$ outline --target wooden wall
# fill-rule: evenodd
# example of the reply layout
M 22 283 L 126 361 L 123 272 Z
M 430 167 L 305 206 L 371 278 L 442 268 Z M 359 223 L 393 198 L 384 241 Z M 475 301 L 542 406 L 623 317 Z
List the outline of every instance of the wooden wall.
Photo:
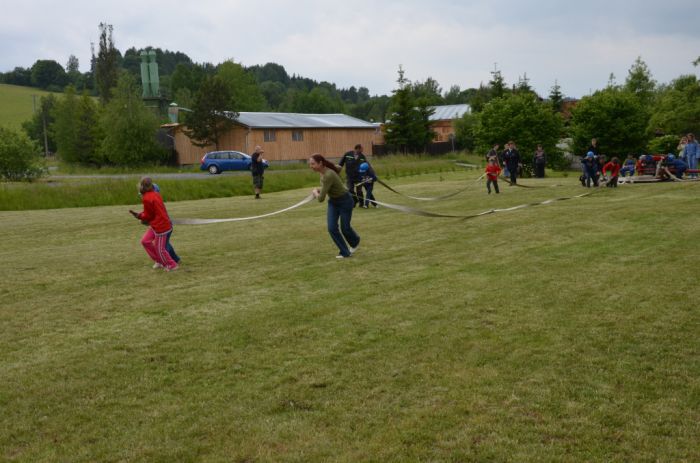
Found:
M 431 126 L 435 133 L 434 141 L 438 142 L 443 141 L 449 141 L 449 135 L 455 133 L 452 120 L 441 120 L 433 123 Z
M 240 126 L 236 126 L 222 137 L 219 143 L 219 150 L 236 150 L 251 154 L 256 145 L 263 146 L 266 160 L 275 161 L 306 160 L 311 154 L 318 153 L 330 158 L 336 158 L 349 151 L 358 143 L 363 145 L 365 154 L 372 154 L 371 144 L 381 142 L 383 138 L 378 128 L 364 128 L 360 129 L 346 128 L 335 128 L 293 129 L 303 131 L 303 141 L 292 141 L 292 129 L 275 129 L 275 142 L 264 142 L 264 129 L 250 129 Z M 215 150 L 213 146 L 202 148 L 192 145 L 191 141 L 183 131 L 182 126 L 173 127 L 173 133 L 175 148 L 178 154 L 177 158 L 180 165 L 199 164 L 201 157 L 207 152 Z

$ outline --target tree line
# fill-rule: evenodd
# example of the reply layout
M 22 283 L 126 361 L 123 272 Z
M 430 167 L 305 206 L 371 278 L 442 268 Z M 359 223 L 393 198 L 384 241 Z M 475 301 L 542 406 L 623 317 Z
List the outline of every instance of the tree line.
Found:
M 275 63 L 246 67 L 231 60 L 219 64 L 195 63 L 184 53 L 145 47 L 156 52 L 161 74 L 162 96 L 190 109 L 184 121 L 189 127 L 192 138 L 201 145 L 216 144 L 219 136 L 231 121 L 223 112 L 235 116 L 237 111 L 271 111 L 309 113 L 346 113 L 365 120 L 385 122 L 386 142 L 397 152 L 423 152 L 434 137 L 430 124 L 431 106 L 466 103 L 472 110 L 456 122 L 456 147 L 485 153 L 492 145 L 514 139 L 526 157 L 540 143 L 548 153 L 550 167 L 565 166 L 557 145 L 562 138 L 573 138 L 573 152 L 580 153 L 595 136 L 603 152 L 618 155 L 651 151 L 670 151 L 681 132 L 700 132 L 700 84 L 694 75 L 681 76 L 667 84 L 658 84 L 640 57 L 633 63 L 623 84 L 617 84 L 612 74 L 607 87 L 582 98 L 568 115 L 565 98 L 556 80 L 547 98 L 536 95 L 525 75 L 510 86 L 496 69 L 490 81 L 475 88 L 463 89 L 456 85 L 444 92 L 436 80 L 430 77 L 423 81 L 410 81 L 400 66 L 397 87 L 390 95 L 371 95 L 366 87 L 339 88 L 334 84 L 288 74 L 283 66 Z M 30 70 L 19 68 L 0 76 L 1 82 L 65 90 L 62 97 L 44 96 L 36 114 L 22 126 L 31 142 L 43 146 L 45 151 L 58 152 L 64 161 L 95 165 L 132 165 L 167 162 L 168 154 L 154 139 L 162 119 L 143 105 L 140 95 L 140 50 L 131 47 L 122 56 L 114 42 L 112 25 L 101 23 L 98 50 L 92 54 L 90 71 L 80 74 L 77 58 L 71 55 L 65 69 L 53 60 L 38 60 Z

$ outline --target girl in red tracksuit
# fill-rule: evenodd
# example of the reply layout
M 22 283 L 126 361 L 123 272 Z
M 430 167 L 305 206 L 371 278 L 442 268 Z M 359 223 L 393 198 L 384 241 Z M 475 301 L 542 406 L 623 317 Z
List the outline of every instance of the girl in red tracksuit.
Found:
M 497 162 L 496 157 L 490 157 L 485 171 L 487 176 L 487 180 L 486 184 L 489 195 L 491 193 L 491 189 L 490 185 L 493 184 L 496 194 L 499 194 L 498 177 L 501 173 L 501 169 Z
M 148 224 L 148 229 L 141 239 L 141 243 L 152 260 L 163 267 L 167 271 L 177 270 L 178 265 L 172 258 L 166 249 L 168 235 L 172 230 L 172 225 L 160 194 L 154 190 L 152 180 L 148 177 L 144 177 L 139 184 L 139 191 L 142 196 L 143 212 L 137 213 L 131 210 L 129 212 L 139 220 Z

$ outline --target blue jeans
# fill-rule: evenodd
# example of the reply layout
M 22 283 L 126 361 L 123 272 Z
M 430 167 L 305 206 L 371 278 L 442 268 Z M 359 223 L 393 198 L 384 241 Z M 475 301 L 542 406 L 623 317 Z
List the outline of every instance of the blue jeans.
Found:
M 180 259 L 180 258 L 176 253 L 173 247 L 170 242 L 170 238 L 172 234 L 172 228 L 171 231 L 167 233 L 166 246 L 166 250 L 173 260 L 177 263 L 179 263 Z
M 634 176 L 635 172 L 635 170 L 634 166 L 630 166 L 626 165 L 620 169 L 620 176 L 623 177 L 625 177 L 628 172 L 631 175 L 629 176 Z
M 376 203 L 372 202 L 376 199 L 375 198 L 373 194 L 373 183 L 371 182 L 369 183 L 365 183 L 363 186 L 366 192 L 365 197 L 364 203 L 364 207 L 368 207 L 371 202 L 376 208 Z
M 698 168 L 698 158 L 695 156 L 688 156 L 687 158 L 688 164 L 688 168 L 694 170 Z M 698 176 L 697 175 L 696 173 L 691 173 L 689 176 L 694 178 Z
M 327 223 L 328 231 L 332 239 L 340 251 L 340 254 L 346 257 L 350 256 L 350 252 L 348 246 L 355 247 L 359 244 L 360 238 L 351 226 L 351 221 L 354 205 L 354 201 L 350 193 L 346 193 L 342 197 L 334 199 L 328 198 Z M 337 224 L 340 219 L 340 228 Z

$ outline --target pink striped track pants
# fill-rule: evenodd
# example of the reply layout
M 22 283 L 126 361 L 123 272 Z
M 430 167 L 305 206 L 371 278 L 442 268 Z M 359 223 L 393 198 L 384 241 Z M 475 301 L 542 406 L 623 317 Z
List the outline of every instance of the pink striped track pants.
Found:
M 166 249 L 167 233 L 171 230 L 158 234 L 150 227 L 148 227 L 140 242 L 152 260 L 164 266 L 165 268 L 170 269 L 177 267 L 177 263 L 172 258 Z

